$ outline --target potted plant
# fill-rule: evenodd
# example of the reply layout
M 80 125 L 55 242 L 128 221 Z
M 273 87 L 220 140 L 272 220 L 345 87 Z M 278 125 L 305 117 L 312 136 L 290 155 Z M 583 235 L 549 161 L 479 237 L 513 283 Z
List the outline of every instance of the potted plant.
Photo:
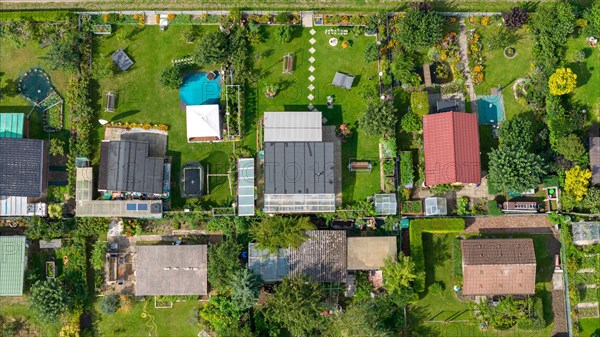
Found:
M 279 87 L 277 84 L 265 84 L 265 86 L 264 93 L 266 97 L 271 99 L 275 97 L 276 97 L 277 93 L 278 93 Z
M 348 124 L 344 123 L 339 126 L 338 127 L 336 131 L 337 136 L 341 141 L 345 142 L 351 139 L 352 133 L 352 132 Z

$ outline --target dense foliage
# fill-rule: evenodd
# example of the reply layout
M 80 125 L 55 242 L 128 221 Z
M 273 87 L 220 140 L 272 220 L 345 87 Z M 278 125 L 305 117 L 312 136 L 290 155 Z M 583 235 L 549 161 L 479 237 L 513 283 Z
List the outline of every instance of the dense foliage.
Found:
M 557 153 L 561 155 L 567 160 L 574 163 L 579 163 L 586 155 L 587 151 L 580 139 L 576 134 L 570 134 L 563 138 L 558 142 L 556 144 L 555 149 Z
M 275 216 L 271 217 L 264 217 L 261 222 L 256 222 L 250 230 L 251 236 L 256 242 L 259 249 L 267 249 L 273 253 L 276 253 L 278 249 L 291 247 L 296 248 L 305 241 L 307 237 L 304 231 L 317 229 L 308 217 L 290 217 Z
M 422 117 L 413 112 L 407 112 L 402 118 L 400 123 L 403 130 L 407 132 L 418 132 L 422 130 L 423 128 Z
M 534 44 L 532 49 L 532 53 L 538 65 L 542 67 L 547 72 L 552 72 L 561 59 L 563 55 L 568 36 L 573 33 L 575 26 L 575 16 L 572 8 L 570 4 L 566 2 L 558 2 L 548 6 L 540 6 L 537 10 L 536 15 L 531 18 L 530 25 L 530 30 L 534 38 Z
M 589 169 L 583 169 L 579 166 L 575 166 L 566 172 L 565 183 L 564 187 L 566 192 L 574 197 L 576 201 L 582 201 L 588 192 L 588 188 L 592 174 Z
M 255 274 L 249 268 L 244 268 L 233 275 L 231 282 L 231 289 L 232 301 L 236 303 L 237 306 L 243 310 L 253 307 L 258 299 L 259 289 L 261 282 L 260 277 Z
M 406 15 L 401 21 L 396 37 L 402 46 L 406 49 L 412 51 L 418 51 L 432 46 L 440 42 L 443 37 L 443 30 L 445 23 L 445 19 L 441 16 L 433 12 L 423 11 L 414 8 L 407 11 Z
M 536 187 L 545 172 L 542 158 L 539 155 L 528 152 L 524 147 L 514 146 L 502 146 L 498 149 L 494 149 L 488 154 L 489 158 L 489 183 L 494 185 L 495 189 L 505 192 L 522 192 Z
M 362 132 L 375 136 L 385 137 L 386 135 L 390 135 L 394 133 L 397 122 L 396 110 L 392 102 L 379 100 L 379 101 L 369 103 L 364 113 L 361 117 L 359 122 Z
M 175 65 L 176 66 L 170 66 L 164 69 L 161 73 L 160 77 L 160 81 L 161 85 L 165 88 L 172 89 L 177 89 L 182 86 L 183 80 L 182 73 L 180 67 Z
M 239 244 L 232 240 L 228 240 L 210 246 L 208 254 L 210 258 L 208 262 L 208 267 L 207 271 L 208 277 L 208 281 L 213 289 L 215 289 L 221 292 L 225 292 L 230 290 L 234 275 L 242 269 L 239 260 L 239 256 L 243 248 Z
M 205 66 L 222 63 L 226 58 L 228 50 L 228 43 L 225 34 L 221 32 L 210 32 L 202 35 L 198 42 L 194 56 L 196 62 L 202 66 Z
M 561 96 L 572 92 L 575 88 L 577 84 L 577 75 L 569 68 L 558 68 L 550 77 L 548 82 L 549 90 L 552 95 Z
M 598 38 L 600 35 L 600 1 L 594 1 L 591 7 L 586 9 L 583 14 L 583 16 L 587 21 L 587 25 L 583 29 L 584 34 L 588 36 L 592 36 Z
M 382 271 L 386 276 L 384 279 L 384 287 L 389 293 L 394 294 L 404 292 L 411 287 L 412 282 L 416 279 L 417 275 L 415 273 L 415 264 L 408 256 L 404 256 L 401 252 L 397 260 L 395 256 L 388 256 L 385 261 Z
M 291 41 L 292 37 L 293 28 L 291 26 L 287 25 L 282 25 L 278 27 L 277 27 L 275 36 L 277 40 L 278 41 L 282 43 L 287 43 Z
M 38 314 L 40 320 L 47 322 L 52 322 L 57 321 L 62 313 L 66 311 L 67 307 L 68 296 L 61 282 L 56 279 L 49 279 L 43 281 L 39 280 L 31 286 L 31 295 L 29 299 L 32 307 Z

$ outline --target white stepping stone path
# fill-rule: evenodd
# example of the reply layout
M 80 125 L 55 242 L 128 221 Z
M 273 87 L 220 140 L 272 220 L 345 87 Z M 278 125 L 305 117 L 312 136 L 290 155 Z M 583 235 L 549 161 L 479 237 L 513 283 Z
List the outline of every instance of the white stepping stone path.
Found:
M 316 33 L 317 32 L 313 29 L 312 29 L 308 32 L 312 35 L 315 35 Z
M 312 91 L 316 88 L 315 87 L 313 84 L 310 84 L 308 87 L 309 90 Z
M 310 94 L 309 94 L 307 98 L 311 101 L 314 99 L 314 95 Z
M 310 44 L 313 44 L 317 41 L 313 38 L 312 38 L 309 40 Z
M 316 79 L 315 78 L 313 75 L 310 75 L 308 79 L 312 82 Z
M 314 63 L 315 59 L 315 58 L 311 56 L 309 59 L 310 64 L 311 63 Z
M 315 54 L 313 53 L 317 50 L 313 47 L 312 46 L 309 50 L 310 53 L 313 54 Z
M 315 68 L 311 65 L 309 68 L 309 70 L 311 73 L 314 72 Z

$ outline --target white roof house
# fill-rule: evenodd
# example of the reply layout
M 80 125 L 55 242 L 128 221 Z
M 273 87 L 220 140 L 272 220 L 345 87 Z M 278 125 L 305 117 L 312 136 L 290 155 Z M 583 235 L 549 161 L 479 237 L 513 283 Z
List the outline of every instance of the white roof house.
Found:
M 187 139 L 189 143 L 196 142 L 202 142 L 217 141 L 222 139 L 221 126 L 221 121 L 218 104 L 208 104 L 206 105 L 186 105 L 186 112 L 187 134 Z
M 264 112 L 264 142 L 318 142 L 322 141 L 322 113 L 319 111 L 311 111 L 295 112 L 288 111 L 284 112 Z

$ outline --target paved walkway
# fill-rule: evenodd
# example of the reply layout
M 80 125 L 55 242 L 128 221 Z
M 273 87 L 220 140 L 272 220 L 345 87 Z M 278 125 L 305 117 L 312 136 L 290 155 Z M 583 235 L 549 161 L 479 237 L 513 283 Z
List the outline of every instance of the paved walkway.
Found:
M 471 110 L 472 113 L 477 113 L 477 97 L 474 88 L 474 84 L 471 76 L 469 67 L 468 48 L 468 40 L 465 22 L 464 17 L 460 21 L 460 29 L 459 42 L 461 62 L 463 63 L 464 69 L 463 71 L 465 75 L 466 79 L 465 85 L 467 86 L 469 98 L 470 98 Z

